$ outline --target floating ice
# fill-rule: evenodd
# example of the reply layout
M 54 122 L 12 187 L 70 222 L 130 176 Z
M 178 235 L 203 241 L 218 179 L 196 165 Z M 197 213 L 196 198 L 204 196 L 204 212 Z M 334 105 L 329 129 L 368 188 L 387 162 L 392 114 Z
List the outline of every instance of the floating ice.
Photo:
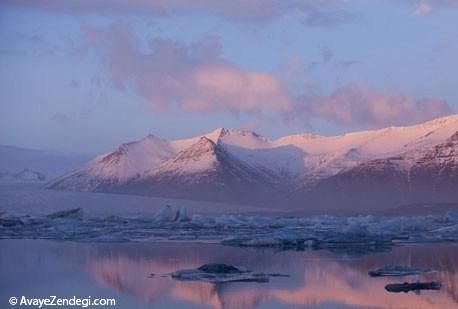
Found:
M 22 225 L 25 223 L 22 220 L 14 218 L 0 218 L 0 226 L 9 227 L 10 227 L 18 225 Z
M 412 283 L 404 282 L 406 283 L 394 284 L 389 284 L 384 287 L 387 291 L 396 293 L 403 292 L 407 293 L 407 292 L 411 291 L 430 290 L 440 290 L 442 286 L 443 285 L 439 282 L 422 282 Z
M 448 211 L 445 216 L 448 220 L 454 221 L 458 221 L 458 212 L 456 211 Z
M 368 274 L 373 277 L 390 276 L 401 276 L 414 275 L 418 275 L 426 273 L 431 272 L 431 270 L 426 268 L 413 267 L 405 266 L 387 266 L 371 271 L 369 271 Z
M 183 207 L 176 209 L 173 208 L 169 205 L 165 205 L 167 206 L 162 207 L 153 218 L 153 221 L 157 223 L 178 222 L 185 222 L 190 221 L 190 217 L 188 215 L 187 210 Z
M 47 214 L 47 218 L 54 219 L 72 219 L 81 220 L 83 217 L 83 209 L 81 208 L 74 208 L 76 209 L 65 210 L 52 213 L 48 215 Z
M 268 282 L 270 276 L 282 276 L 278 274 L 268 274 L 252 272 L 241 267 L 237 267 L 225 264 L 205 264 L 196 269 L 188 269 L 178 270 L 172 273 L 171 277 L 176 280 L 191 281 L 202 281 L 214 283 L 243 282 Z
M 0 238 L 33 238 L 101 242 L 156 241 L 207 242 L 246 247 L 273 247 L 282 250 L 318 250 L 323 249 L 350 256 L 389 250 L 398 243 L 441 242 L 458 241 L 458 216 L 453 211 L 443 215 L 388 217 L 365 216 L 349 217 L 318 216 L 306 217 L 282 217 L 251 215 L 223 215 L 189 214 L 185 208 L 177 208 L 167 205 L 160 209 L 154 216 L 124 217 L 117 216 L 101 217 L 84 217 L 80 208 L 56 212 L 46 216 L 33 216 L 4 213 L 0 213 Z

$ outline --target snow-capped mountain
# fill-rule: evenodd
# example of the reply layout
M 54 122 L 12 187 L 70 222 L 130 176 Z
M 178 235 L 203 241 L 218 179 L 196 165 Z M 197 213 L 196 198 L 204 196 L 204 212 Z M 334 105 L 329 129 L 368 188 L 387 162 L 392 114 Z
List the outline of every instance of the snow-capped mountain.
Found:
M 244 201 L 260 199 L 270 191 L 275 190 L 275 183 L 276 177 L 262 170 L 251 166 L 230 153 L 223 145 L 204 136 L 199 139 L 196 143 L 178 153 L 155 168 L 149 170 L 143 176 L 133 180 L 128 184 L 133 190 L 143 194 L 154 192 L 159 195 L 164 193 L 177 197 L 187 198 L 197 196 L 201 199 L 210 200 L 221 200 Z M 248 187 L 251 194 L 246 194 Z
M 384 158 L 379 158 L 363 162 L 353 167 L 345 169 L 330 177 L 321 178 L 312 186 L 304 186 L 296 192 L 296 197 L 297 202 L 306 197 L 310 203 L 318 204 L 322 207 L 336 208 L 336 200 L 341 208 L 363 209 L 369 205 L 373 208 L 383 209 L 387 206 L 420 203 L 458 203 L 458 130 L 444 142 L 433 146 L 412 149 L 405 152 Z
M 292 135 L 273 140 L 261 136 L 253 132 L 221 128 L 204 135 L 182 140 L 164 140 L 150 135 L 139 141 L 123 144 L 111 153 L 99 156 L 78 171 L 62 177 L 49 185 L 53 189 L 117 192 L 203 199 L 252 201 L 264 196 L 263 200 L 287 199 L 296 203 L 319 205 L 324 200 L 330 200 L 325 204 L 333 205 L 342 198 L 347 199 L 350 204 L 381 204 L 385 199 L 390 206 L 409 203 L 416 191 L 430 192 L 438 186 L 452 192 L 458 183 L 456 179 L 458 155 L 456 148 L 458 137 L 458 114 L 411 126 L 386 128 L 378 130 L 358 132 L 335 136 L 323 136 L 312 134 Z M 430 200 L 458 200 L 454 194 L 440 191 L 442 195 L 437 194 Z M 370 201 L 375 196 L 382 199 L 378 201 Z M 383 198 L 386 194 L 394 198 Z
M 86 155 L 59 153 L 59 152 L 30 149 L 6 145 L 0 145 L 0 181 L 12 181 L 16 182 L 25 181 L 42 181 L 56 177 L 79 167 L 88 161 L 90 157 Z
M 146 169 L 150 169 L 158 166 L 164 161 L 174 155 L 174 151 L 167 141 L 165 141 L 150 134 L 141 140 L 134 142 L 122 144 L 117 149 L 110 153 L 99 156 L 89 163 L 86 171 L 93 177 L 104 179 L 110 179 L 122 182 L 138 176 L 143 173 Z

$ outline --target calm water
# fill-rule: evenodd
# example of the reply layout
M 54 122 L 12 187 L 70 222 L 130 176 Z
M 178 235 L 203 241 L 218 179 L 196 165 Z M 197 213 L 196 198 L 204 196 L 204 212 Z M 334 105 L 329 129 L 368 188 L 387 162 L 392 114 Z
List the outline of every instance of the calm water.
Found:
M 412 245 L 395 247 L 392 251 L 372 254 L 359 257 L 350 257 L 324 251 L 288 251 L 249 249 L 216 245 L 171 243 L 80 243 L 33 240 L 0 240 L 0 308 L 14 308 L 7 304 L 10 296 L 45 297 L 49 295 L 108 298 L 116 298 L 117 308 L 354 308 L 458 308 L 458 244 Z M 274 278 L 267 283 L 230 283 L 217 285 L 197 282 L 181 282 L 159 276 L 182 268 L 196 267 L 208 262 L 219 262 L 246 267 L 255 271 L 269 273 L 284 273 L 291 276 Z M 401 264 L 434 268 L 437 272 L 424 276 L 422 280 L 441 280 L 444 286 L 440 291 L 422 291 L 419 295 L 414 293 L 389 293 L 383 288 L 387 283 L 404 282 L 406 278 L 372 278 L 367 275 L 368 270 L 388 264 Z M 147 278 L 150 273 L 157 274 L 152 278 Z

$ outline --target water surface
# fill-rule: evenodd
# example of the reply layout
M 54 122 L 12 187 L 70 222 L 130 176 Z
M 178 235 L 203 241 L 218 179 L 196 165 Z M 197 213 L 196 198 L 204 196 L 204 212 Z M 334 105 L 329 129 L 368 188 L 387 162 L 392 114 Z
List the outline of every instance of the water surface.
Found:
M 0 265 L 0 292 L 2 303 L 12 296 L 45 297 L 49 295 L 108 298 L 116 298 L 118 308 L 337 308 L 458 308 L 458 244 L 426 244 L 397 246 L 388 252 L 374 253 L 358 257 L 354 257 L 326 251 L 282 251 L 270 249 L 239 248 L 210 244 L 170 243 L 92 243 L 60 242 L 41 240 L 1 240 Z M 179 269 L 196 267 L 209 262 L 215 262 L 243 266 L 258 272 L 271 273 L 284 273 L 291 276 L 274 278 L 267 283 L 238 283 L 216 284 L 201 282 L 183 282 L 160 276 Z M 367 275 L 367 271 L 388 264 L 400 264 L 434 268 L 437 272 L 422 277 L 421 280 L 441 280 L 444 286 L 440 291 L 423 291 L 418 295 L 414 293 L 389 293 L 384 288 L 385 284 L 417 279 L 413 278 L 372 278 Z M 149 279 L 151 273 L 156 275 Z

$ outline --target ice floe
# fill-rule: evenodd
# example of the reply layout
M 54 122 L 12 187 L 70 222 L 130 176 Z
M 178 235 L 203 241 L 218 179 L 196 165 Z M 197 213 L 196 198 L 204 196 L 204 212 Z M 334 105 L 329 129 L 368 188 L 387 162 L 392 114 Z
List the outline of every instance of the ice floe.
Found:
M 368 272 L 369 275 L 373 277 L 392 276 L 398 276 L 419 275 L 424 274 L 432 271 L 430 270 L 432 269 L 417 267 L 402 266 L 396 265 L 398 266 L 387 266 L 374 270 Z
M 195 269 L 186 269 L 178 270 L 172 273 L 171 272 L 171 277 L 176 280 L 189 281 L 202 281 L 214 283 L 243 282 L 268 282 L 270 277 L 288 276 L 287 275 L 277 274 L 267 274 L 254 272 L 242 267 L 238 267 L 225 264 L 209 263 L 211 264 L 205 264 Z
M 123 217 L 119 216 L 97 217 L 85 217 L 81 208 L 61 211 L 46 215 L 36 216 L 5 213 L 0 213 L 0 238 L 31 238 L 101 242 L 152 241 L 182 241 L 221 243 L 225 245 L 247 247 L 273 247 L 282 250 L 317 250 L 324 249 L 346 254 L 356 255 L 389 250 L 393 246 L 400 243 L 441 242 L 458 242 L 458 213 L 450 212 L 442 215 L 389 217 L 364 216 L 348 217 L 322 216 L 300 217 L 282 217 L 255 215 L 225 215 L 191 214 L 184 208 L 178 208 L 166 205 L 152 216 Z
M 53 219 L 72 219 L 81 220 L 83 217 L 83 209 L 81 208 L 77 208 L 73 209 L 60 211 L 55 212 L 48 215 L 47 216 L 48 218 Z
M 440 290 L 442 287 L 442 283 L 438 282 L 417 282 L 413 283 L 403 282 L 405 283 L 400 283 L 390 284 L 386 285 L 385 288 L 388 292 L 398 293 L 402 292 L 406 293 L 410 291 L 420 292 L 422 290 Z

